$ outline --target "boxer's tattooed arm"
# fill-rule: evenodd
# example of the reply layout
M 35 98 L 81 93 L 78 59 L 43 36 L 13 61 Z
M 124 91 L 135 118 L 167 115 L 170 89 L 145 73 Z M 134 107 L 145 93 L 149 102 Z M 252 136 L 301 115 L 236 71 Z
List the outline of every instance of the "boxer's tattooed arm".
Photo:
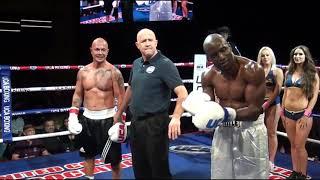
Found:
M 113 71 L 113 85 L 114 85 L 113 87 L 115 98 L 117 98 L 118 102 L 118 107 L 120 107 L 122 105 L 124 97 L 125 91 L 124 84 L 124 80 L 122 75 L 120 71 L 121 70 L 115 69 L 115 71 Z
M 74 98 L 72 101 L 72 106 L 76 107 L 80 107 L 82 103 L 82 99 L 80 98 Z
M 122 75 L 120 71 L 117 69 L 116 71 L 118 75 L 117 77 L 117 81 L 120 89 L 124 88 L 124 80 Z

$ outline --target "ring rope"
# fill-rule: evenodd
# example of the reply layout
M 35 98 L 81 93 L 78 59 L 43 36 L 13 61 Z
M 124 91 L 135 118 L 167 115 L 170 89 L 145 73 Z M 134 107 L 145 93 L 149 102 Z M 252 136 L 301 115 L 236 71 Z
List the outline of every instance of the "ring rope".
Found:
M 12 116 L 30 115 L 35 114 L 41 114 L 52 113 L 56 113 L 69 112 L 70 107 L 64 107 L 62 108 L 54 108 L 38 109 L 34 109 L 26 110 L 16 111 L 12 113 Z M 171 101 L 175 101 L 177 99 L 171 99 Z M 81 107 L 80 110 L 83 110 L 83 107 Z M 190 113 L 186 113 L 184 114 L 188 114 Z M 1 113 L 0 116 L 1 118 Z M 188 115 L 187 117 L 189 117 Z
M 26 115 L 37 114 L 51 113 L 55 113 L 68 112 L 70 108 L 71 107 L 64 107 L 62 108 L 54 108 L 38 109 L 34 109 L 26 110 L 16 111 L 12 113 L 12 116 Z M 320 114 L 312 114 L 312 116 L 316 117 L 320 117 Z M 171 99 L 171 101 L 176 101 L 176 99 Z M 81 110 L 83 109 L 82 107 Z M 0 116 L 1 118 L 1 113 Z
M 2 69 L 6 69 L 7 68 L 14 71 L 21 71 L 38 70 L 76 70 L 80 69 L 84 67 L 83 65 L 65 65 L 61 66 L 1 66 Z M 193 67 L 195 63 L 191 62 L 187 62 L 185 63 L 173 63 L 178 67 Z M 133 65 L 131 64 L 115 64 L 114 66 L 120 69 L 128 68 L 132 68 Z
M 75 86 L 51 86 L 47 87 L 35 87 L 19 88 L 13 88 L 12 87 L 11 92 L 34 92 L 51 91 L 57 91 L 74 90 L 75 88 Z M 181 81 L 183 81 L 183 83 L 193 83 L 193 79 L 186 79 Z M 128 83 L 124 83 L 125 86 L 128 86 Z M 0 93 L 2 93 L 2 89 L 0 89 Z
M 16 111 L 12 112 L 12 116 L 28 115 L 37 114 L 54 113 L 68 112 L 70 108 L 71 107 L 65 107 L 61 108 L 54 108 L 38 109 L 34 109 L 26 110 Z M 1 114 L 0 116 L 1 118 Z
M 320 140 L 313 139 L 311 138 L 307 138 L 307 141 L 310 142 L 318 144 L 320 144 Z M 275 132 L 279 135 L 286 137 L 288 137 L 287 134 L 288 133 L 281 132 L 279 131 Z
M 98 7 L 101 8 L 99 7 L 103 7 L 103 5 L 99 4 L 97 5 L 88 6 L 84 7 L 80 7 L 80 10 L 84 10 Z
M 17 66 L 1 67 L 4 68 L 8 68 L 13 71 L 21 71 L 38 70 L 77 70 L 82 68 L 85 66 L 79 65 L 67 65 L 63 66 Z
M 76 70 L 80 69 L 84 67 L 83 65 L 72 65 L 54 66 L 5 66 L 1 65 L 0 68 L 1 69 L 9 68 L 10 70 L 17 71 L 21 71 L 38 70 Z M 185 63 L 173 63 L 178 67 L 193 67 L 195 63 L 191 62 L 187 62 Z M 115 64 L 114 66 L 120 69 L 128 68 L 132 68 L 133 65 L 131 64 Z M 288 65 L 280 65 L 282 64 L 276 65 L 276 66 L 282 69 L 287 69 L 288 67 Z M 320 67 L 316 67 L 317 70 L 320 70 Z
M 52 86 L 48 87 L 35 87 L 19 88 L 13 88 L 12 87 L 11 92 L 34 92 L 51 91 L 57 91 L 74 90 L 75 88 L 75 86 Z M 0 93 L 2 93 L 2 89 L 0 89 Z
M 12 137 L 12 142 L 21 141 L 25 140 L 38 139 L 52 137 L 61 136 L 68 135 L 72 134 L 68 131 L 63 131 L 59 132 L 51 133 L 39 134 L 26 136 Z M 0 139 L 0 143 L 3 143 L 3 139 Z
M 48 87 L 36 87 L 18 88 L 13 88 L 12 87 L 11 92 L 17 92 L 21 93 L 28 92 L 34 92 L 51 91 L 61 91 L 74 90 L 75 88 L 75 86 L 50 86 Z M 183 83 L 192 83 L 195 81 L 192 79 L 185 79 L 184 78 Z M 124 83 L 124 84 L 127 88 L 128 84 L 128 83 Z M 282 90 L 286 87 L 281 87 L 281 91 Z M 2 93 L 2 89 L 0 89 L 0 93 Z M 320 90 L 319 91 L 320 93 Z
M 59 131 L 61 132 L 48 133 L 40 134 L 25 136 L 14 137 L 12 138 L 12 142 L 19 141 L 35 139 L 45 138 L 52 137 L 68 135 L 70 135 L 72 134 L 68 131 Z M 184 113 L 183 112 L 182 117 L 189 117 L 193 116 L 191 114 L 187 112 L 188 113 Z M 126 125 L 129 126 L 131 125 L 131 122 L 126 122 Z M 3 143 L 3 139 L 0 139 L 0 143 Z M 172 117 L 172 115 L 169 116 Z
M 66 135 L 70 135 L 71 133 L 68 131 L 63 131 L 59 132 L 51 133 L 39 134 L 26 136 L 14 137 L 12 139 L 13 142 L 18 141 L 26 140 L 37 139 L 51 137 L 62 136 Z M 307 141 L 310 142 L 318 144 L 320 144 L 320 141 L 315 139 L 309 138 L 307 138 Z M 279 135 L 286 137 L 288 137 L 286 133 L 278 131 L 276 133 Z M 193 116 L 189 113 L 184 113 L 183 112 L 182 117 L 190 117 Z M 131 122 L 126 122 L 126 125 L 130 126 Z M 0 143 L 3 143 L 3 139 L 0 139 Z M 171 114 L 170 117 L 172 116 Z
M 281 65 L 275 65 L 278 67 L 282 69 L 287 69 L 288 67 L 288 65 L 283 65 L 279 64 Z M 318 70 L 320 70 L 320 67 L 314 67 Z

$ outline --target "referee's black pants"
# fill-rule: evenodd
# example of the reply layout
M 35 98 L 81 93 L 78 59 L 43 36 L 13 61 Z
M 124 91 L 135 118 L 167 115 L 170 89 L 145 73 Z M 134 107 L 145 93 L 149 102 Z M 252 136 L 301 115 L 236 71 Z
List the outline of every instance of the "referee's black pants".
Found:
M 132 155 L 133 170 L 134 172 L 135 178 L 140 179 L 153 179 L 157 178 L 166 179 L 171 178 L 171 174 L 169 168 L 169 161 L 168 156 L 169 152 L 168 125 L 170 120 L 168 114 L 157 114 L 159 115 L 154 115 L 142 117 L 133 117 L 130 127 L 131 132 L 130 136 L 130 144 Z

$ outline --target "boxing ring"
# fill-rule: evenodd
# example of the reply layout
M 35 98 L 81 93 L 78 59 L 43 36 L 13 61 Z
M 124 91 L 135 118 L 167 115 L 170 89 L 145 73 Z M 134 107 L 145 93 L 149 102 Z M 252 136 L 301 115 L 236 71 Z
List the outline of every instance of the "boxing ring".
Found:
M 14 137 L 10 136 L 11 120 L 13 116 L 17 116 L 39 114 L 62 113 L 69 111 L 69 107 L 22 110 L 23 111 L 12 111 L 11 106 L 11 93 L 26 93 L 52 91 L 67 91 L 74 90 L 75 86 L 61 86 L 39 87 L 17 88 L 11 88 L 10 71 L 49 71 L 56 70 L 60 71 L 78 70 L 84 66 L 67 66 L 0 66 L 1 76 L 2 111 L 1 115 L 2 123 L 2 136 L 0 143 L 20 141 L 30 139 L 35 139 L 59 136 L 69 135 L 70 131 L 65 131 L 27 136 Z M 83 164 L 83 159 L 79 156 L 78 151 L 74 151 L 65 153 L 20 160 L 0 162 L 0 179 L 22 179 L 26 178 L 53 179 L 80 178 L 84 177 Z M 210 149 L 212 141 L 212 133 L 208 132 L 198 131 L 196 132 L 182 134 L 178 139 L 170 141 L 170 148 L 169 160 L 171 173 L 175 179 L 210 179 Z M 275 161 L 276 166 L 274 171 L 270 173 L 269 179 L 283 179 L 290 175 L 292 166 L 290 155 L 278 152 Z M 121 178 L 126 179 L 134 179 L 132 167 L 130 148 L 127 143 L 123 143 L 122 146 Z M 202 64 L 197 62 L 195 57 L 195 63 L 191 62 L 183 63 L 175 63 L 176 67 L 187 68 L 194 68 L 193 79 L 184 79 L 183 83 L 193 83 L 193 89 L 197 88 L 199 81 L 199 71 L 197 74 L 196 69 L 206 68 Z M 100 179 L 111 179 L 111 168 L 110 164 L 104 164 L 100 161 L 100 157 L 96 157 L 95 178 Z M 320 162 L 308 161 L 308 174 L 309 178 L 317 179 L 320 178 Z M 120 69 L 128 69 L 132 68 L 132 64 L 120 64 L 115 66 Z M 308 139 L 309 142 L 320 144 L 320 140 Z M 184 112 L 183 117 L 190 117 L 190 114 Z M 285 132 L 277 132 L 279 135 L 286 136 Z M 286 66 L 279 65 L 280 68 L 286 68 Z M 320 115 L 314 114 L 318 118 Z M 171 101 L 175 101 L 174 97 Z M 131 123 L 127 122 L 128 126 Z

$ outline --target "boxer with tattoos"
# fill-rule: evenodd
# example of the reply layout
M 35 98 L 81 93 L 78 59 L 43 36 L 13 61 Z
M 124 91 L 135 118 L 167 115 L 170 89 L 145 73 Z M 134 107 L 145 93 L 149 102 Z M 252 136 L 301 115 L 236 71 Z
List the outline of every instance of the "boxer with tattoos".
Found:
M 95 156 L 102 152 L 102 150 L 108 138 L 108 131 L 116 122 L 113 117 L 115 114 L 115 97 L 117 100 L 118 107 L 122 103 L 125 90 L 123 77 L 120 71 L 114 66 L 107 61 L 107 56 L 109 51 L 107 41 L 102 38 L 97 38 L 92 43 L 90 50 L 93 62 L 78 71 L 75 91 L 72 100 L 72 106 L 69 112 L 68 130 L 73 134 L 77 134 L 76 139 L 76 143 L 80 150 L 80 156 L 85 157 L 84 166 L 84 171 L 87 179 L 94 179 Z M 120 143 L 113 142 L 105 160 L 105 163 L 111 163 L 113 179 L 120 179 L 121 146 Z M 84 110 L 83 115 L 78 117 L 79 109 L 83 104 Z

